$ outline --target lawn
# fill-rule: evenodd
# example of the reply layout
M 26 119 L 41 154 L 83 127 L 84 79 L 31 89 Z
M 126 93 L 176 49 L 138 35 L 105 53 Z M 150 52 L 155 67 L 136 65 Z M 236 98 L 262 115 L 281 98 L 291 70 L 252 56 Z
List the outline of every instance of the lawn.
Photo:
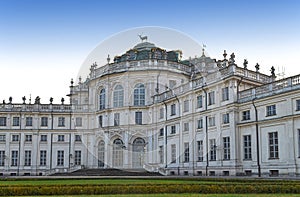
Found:
M 228 197 L 231 196 L 235 197 L 240 196 L 244 197 L 249 196 L 269 196 L 268 195 L 277 197 L 282 196 L 300 196 L 300 181 L 296 180 L 245 179 L 221 178 L 150 178 L 146 179 L 128 178 L 124 179 L 118 178 L 81 179 L 62 178 L 60 179 L 53 178 L 47 179 L 44 177 L 41 179 L 23 178 L 11 179 L 0 179 L 0 196 L 10 196 L 53 195 L 57 196 L 61 195 L 70 196 L 76 194 L 76 197 L 97 194 L 95 197 L 102 196 L 99 194 L 108 194 L 103 196 L 107 197 L 119 195 L 126 197 L 132 196 L 137 197 L 143 197 L 147 196 L 151 197 L 182 196 L 205 196 L 209 197 L 222 196 Z
M 299 197 L 300 195 L 300 194 L 129 194 L 125 195 L 82 195 L 62 196 L 56 196 L 59 197 Z M 53 197 L 51 196 L 42 196 L 45 197 Z M 26 197 L 30 197 L 32 196 L 28 196 Z

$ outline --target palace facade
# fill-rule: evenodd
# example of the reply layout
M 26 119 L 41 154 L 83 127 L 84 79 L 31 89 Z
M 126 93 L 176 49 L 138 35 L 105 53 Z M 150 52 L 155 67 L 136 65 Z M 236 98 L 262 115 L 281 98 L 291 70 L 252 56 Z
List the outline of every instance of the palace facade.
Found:
M 23 103 L 13 103 L 11 98 L 7 103 L 0 104 L 0 174 L 5 176 L 28 175 L 48 175 L 57 172 L 69 172 L 84 168 L 97 168 L 142 169 L 159 172 L 165 175 L 214 176 L 300 176 L 300 75 L 277 80 L 272 67 L 270 75 L 262 74 L 257 63 L 254 71 L 248 68 L 248 61 L 239 67 L 236 63 L 234 53 L 228 58 L 225 50 L 223 59 L 218 61 L 206 56 L 203 50 L 201 57 L 190 58 L 189 60 L 181 60 L 181 50 L 168 51 L 160 48 L 149 42 L 141 42 L 121 56 L 116 56 L 111 64 L 109 56 L 106 64 L 100 67 L 95 64 L 91 65 L 89 77 L 75 85 L 72 79 L 70 87 L 70 104 L 54 104 L 51 98 L 49 104 L 41 104 L 38 96 L 33 104 L 29 103 L 23 97 Z

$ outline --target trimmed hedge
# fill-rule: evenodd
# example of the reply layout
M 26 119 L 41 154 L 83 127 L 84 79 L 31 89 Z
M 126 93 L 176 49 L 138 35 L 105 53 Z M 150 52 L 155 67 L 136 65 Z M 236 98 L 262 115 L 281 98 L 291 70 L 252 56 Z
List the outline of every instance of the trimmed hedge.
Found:
M 220 184 L 168 184 L 165 185 L 161 184 L 153 184 L 149 185 L 141 184 L 122 184 L 118 185 L 114 184 L 105 184 L 101 185 L 54 185 L 26 186 L 22 185 L 14 186 L 0 186 L 0 196 L 23 196 L 46 195 L 80 195 L 84 194 L 88 195 L 97 194 L 144 194 L 167 193 L 191 193 L 214 194 L 222 193 L 223 194 L 234 194 L 257 193 L 300 193 L 300 184 L 252 184 L 248 185 L 232 184 L 228 184 L 224 185 Z

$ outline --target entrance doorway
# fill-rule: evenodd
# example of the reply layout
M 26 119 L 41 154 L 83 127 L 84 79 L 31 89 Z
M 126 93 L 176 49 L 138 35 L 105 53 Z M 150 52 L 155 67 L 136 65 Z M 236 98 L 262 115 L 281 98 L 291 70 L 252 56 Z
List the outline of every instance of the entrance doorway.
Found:
M 145 144 L 145 140 L 141 138 L 136 138 L 133 143 L 132 162 L 132 163 L 133 168 L 142 168 L 144 163 L 144 152 Z
M 99 168 L 103 168 L 104 166 L 105 150 L 105 142 L 102 140 L 101 140 L 98 145 L 98 166 Z
M 123 141 L 120 139 L 115 139 L 113 143 L 113 163 L 112 161 L 113 167 L 118 168 L 124 167 L 123 166 Z

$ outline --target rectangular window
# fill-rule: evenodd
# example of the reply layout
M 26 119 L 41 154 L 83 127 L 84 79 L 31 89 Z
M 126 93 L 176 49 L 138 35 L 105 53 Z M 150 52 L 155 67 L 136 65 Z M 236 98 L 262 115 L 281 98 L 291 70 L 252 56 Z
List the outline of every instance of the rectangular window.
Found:
M 32 142 L 32 135 L 25 135 L 25 142 Z
M 78 166 L 79 165 L 81 165 L 81 152 L 82 151 L 79 150 L 75 151 L 75 153 L 74 164 Z
M 269 135 L 269 158 L 272 159 L 277 159 L 279 158 L 279 154 L 278 139 L 278 132 L 270 132 Z
M 41 127 L 47 127 L 48 125 L 48 117 L 41 117 Z
M 103 127 L 103 116 L 101 114 L 98 118 L 99 127 Z
M 216 150 L 217 146 L 216 148 L 216 143 L 215 139 L 211 139 L 209 140 L 210 144 L 210 160 L 212 161 L 216 161 Z
M 46 142 L 47 140 L 47 135 L 41 135 L 41 140 L 42 142 Z
M 13 125 L 11 126 L 20 126 L 20 118 L 18 117 L 13 117 Z
M 135 112 L 135 123 L 138 125 L 142 125 L 142 112 Z
M 41 150 L 40 153 L 40 166 L 46 166 L 47 152 L 46 150 Z
M 228 124 L 229 122 L 229 113 L 225 113 L 227 114 L 223 114 L 223 124 Z
M 187 132 L 188 130 L 189 132 L 189 123 L 187 122 L 188 123 L 184 123 L 184 126 L 183 131 Z
M 58 152 L 57 150 L 57 166 L 63 166 L 64 164 L 64 151 L 63 150 L 59 150 Z
M 31 151 L 30 150 L 26 150 L 25 153 L 24 167 L 25 166 L 31 166 Z
M 105 109 L 105 97 L 106 97 L 105 93 L 105 89 L 103 89 L 105 88 L 101 89 L 99 97 L 99 109 L 101 110 Z
M 176 163 L 176 144 L 172 144 L 171 147 L 171 163 Z
M 296 100 L 296 111 L 300 111 L 300 99 L 298 100 Z
M 188 112 L 189 110 L 189 100 L 185 100 L 184 103 L 184 109 L 183 110 L 184 112 Z
M 81 142 L 81 135 L 75 135 L 75 142 Z
M 243 111 L 242 114 L 242 120 L 250 120 L 250 110 L 245 110 L 247 111 Z
M 198 95 L 200 96 L 197 96 L 197 108 L 202 108 L 203 106 L 203 102 L 202 95 Z
M 223 148 L 224 158 L 222 159 L 226 160 L 230 160 L 230 137 L 223 137 Z
M 189 162 L 189 143 L 184 143 L 184 162 Z
M 197 129 L 202 129 L 203 127 L 203 119 L 201 118 L 202 119 L 198 119 L 197 122 Z
M 124 93 L 123 87 L 121 85 L 117 85 L 114 89 L 113 94 L 113 107 L 117 108 L 118 107 L 123 107 L 123 103 Z
M 0 151 L 0 166 L 4 166 L 5 164 L 5 151 Z
M 65 135 L 58 135 L 58 141 L 60 142 L 64 142 L 65 140 Z
M 164 136 L 164 129 L 162 127 L 160 130 L 159 136 Z
M 171 127 L 171 134 L 175 134 L 176 132 L 176 127 L 177 126 L 173 125 Z
M 209 92 L 208 95 L 208 105 L 211 105 L 215 104 L 215 92 L 213 91 L 211 92 Z
M 0 142 L 5 142 L 6 140 L 6 135 L 5 134 L 1 134 L 0 137 Z
M 33 118 L 31 117 L 26 117 L 26 126 L 32 126 L 32 124 Z
M 65 117 L 59 117 L 58 120 L 58 127 L 64 127 L 65 125 Z
M 76 117 L 75 122 L 76 126 L 78 127 L 82 127 L 82 117 Z
M 251 142 L 251 135 L 245 135 L 243 136 L 244 156 L 244 160 L 250 160 L 252 159 L 252 155 Z
M 215 126 L 215 117 L 213 116 L 208 118 L 209 125 L 210 127 Z
M 222 89 L 222 101 L 226 101 L 229 100 L 229 88 L 227 87 L 223 88 Z
M 11 154 L 11 166 L 18 166 L 18 151 L 12 151 Z
M 0 117 L 0 126 L 6 126 L 6 117 Z
M 177 105 L 173 104 L 171 106 L 171 116 L 176 115 L 176 106 Z
M 163 119 L 164 117 L 164 108 L 160 108 L 160 119 Z
M 14 142 L 18 142 L 19 140 L 19 135 L 12 135 L 12 141 Z
M 141 106 L 145 105 L 145 89 L 143 84 L 140 84 L 136 86 L 134 90 L 134 96 L 133 94 L 134 100 L 134 106 Z
M 197 161 L 203 161 L 203 140 L 199 140 L 201 141 L 197 141 Z
M 159 157 L 160 161 L 158 162 L 163 163 L 164 161 L 164 153 L 163 146 L 159 146 Z
M 114 113 L 114 126 L 119 126 L 120 124 L 120 114 L 118 113 Z
M 269 105 L 271 106 L 266 106 L 266 116 L 271 116 L 276 115 L 276 105 Z

